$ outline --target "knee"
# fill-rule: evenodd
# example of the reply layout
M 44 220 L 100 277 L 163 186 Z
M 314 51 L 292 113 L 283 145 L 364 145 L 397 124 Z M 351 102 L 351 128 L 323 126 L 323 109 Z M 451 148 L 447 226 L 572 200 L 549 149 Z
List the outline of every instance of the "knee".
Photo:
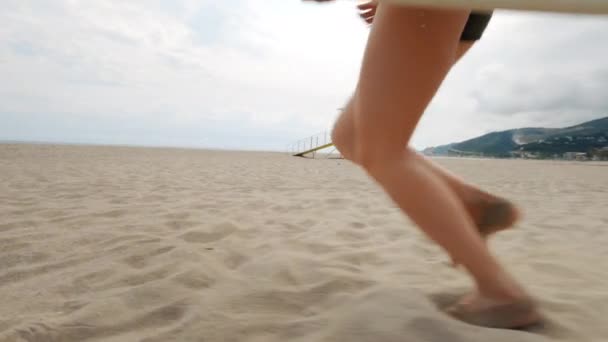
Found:
M 381 149 L 374 146 L 370 146 L 370 144 L 358 144 L 356 147 L 356 159 L 358 164 L 369 174 L 373 176 L 379 173 L 390 163 L 391 159 L 388 155 L 381 151 Z
M 347 159 L 354 161 L 354 156 L 353 152 L 355 140 L 354 134 L 354 130 L 343 120 L 338 120 L 332 129 L 331 134 L 331 140 L 334 145 L 339 152 Z
M 337 149 L 341 151 L 347 147 L 347 145 L 351 145 L 347 142 L 352 139 L 346 135 L 344 131 L 344 130 L 343 126 L 342 128 L 339 122 L 337 122 L 334 126 L 331 131 L 331 140 L 334 145 Z
M 364 170 L 374 178 L 378 178 L 388 170 L 392 169 L 397 164 L 405 165 L 415 161 L 415 152 L 403 146 L 396 147 L 392 146 L 387 146 L 383 144 L 371 143 L 365 144 L 358 144 L 355 149 L 357 162 Z

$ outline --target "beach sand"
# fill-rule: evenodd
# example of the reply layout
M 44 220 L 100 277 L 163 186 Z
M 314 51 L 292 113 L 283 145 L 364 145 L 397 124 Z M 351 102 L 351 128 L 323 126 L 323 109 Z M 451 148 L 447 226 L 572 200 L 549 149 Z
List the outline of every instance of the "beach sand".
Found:
M 449 267 L 447 256 L 427 240 L 363 172 L 345 160 L 296 158 L 277 153 L 233 152 L 175 149 L 33 145 L 0 145 L 0 341 L 252 341 L 427 341 L 431 342 L 608 341 L 608 164 L 546 161 L 455 159 L 436 159 L 440 163 L 469 181 L 520 203 L 526 216 L 516 228 L 492 238 L 491 246 L 505 264 L 539 301 L 548 322 L 529 331 L 496 330 L 471 326 L 449 318 L 439 310 L 472 287 L 465 273 Z

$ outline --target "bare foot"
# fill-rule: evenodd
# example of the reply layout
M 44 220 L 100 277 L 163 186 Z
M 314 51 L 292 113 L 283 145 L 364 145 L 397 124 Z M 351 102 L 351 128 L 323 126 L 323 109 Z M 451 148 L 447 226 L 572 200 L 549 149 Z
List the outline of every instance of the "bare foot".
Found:
M 479 234 L 485 239 L 498 232 L 512 228 L 515 223 L 520 219 L 521 215 L 515 204 L 505 199 L 488 194 L 486 197 L 476 199 L 475 201 L 469 201 L 466 205 L 468 212 L 472 216 Z M 452 259 L 452 266 L 457 267 L 460 263 L 456 260 Z
M 505 199 L 497 197 L 489 197 L 491 198 L 481 200 L 470 206 L 470 212 L 474 219 L 478 230 L 483 237 L 486 238 L 499 231 L 511 228 L 520 218 L 521 214 L 515 204 Z
M 474 293 L 465 297 L 456 304 L 448 308 L 446 312 L 453 317 L 464 322 L 474 325 L 492 328 L 511 329 L 523 329 L 540 323 L 542 319 L 533 300 L 526 296 L 519 296 L 502 299 L 493 299 L 478 293 Z

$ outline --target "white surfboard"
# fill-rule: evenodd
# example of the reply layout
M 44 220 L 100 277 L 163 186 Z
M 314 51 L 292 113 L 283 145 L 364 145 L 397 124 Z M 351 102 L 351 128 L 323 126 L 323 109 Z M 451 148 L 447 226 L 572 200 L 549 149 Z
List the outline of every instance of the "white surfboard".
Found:
M 381 0 L 384 1 L 389 1 L 404 5 L 428 6 L 433 7 L 460 8 L 468 8 L 480 10 L 505 9 L 517 10 L 559 12 L 587 14 L 608 14 L 608 0 Z

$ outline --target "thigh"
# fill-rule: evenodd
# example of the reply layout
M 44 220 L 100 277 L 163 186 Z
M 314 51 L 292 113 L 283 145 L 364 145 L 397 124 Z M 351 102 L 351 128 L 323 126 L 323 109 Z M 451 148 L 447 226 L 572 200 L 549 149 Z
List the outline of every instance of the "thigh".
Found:
M 475 43 L 475 41 L 462 41 L 458 44 L 454 63 L 455 64 L 473 47 Z
M 360 74 L 355 102 L 355 123 L 358 153 L 382 156 L 387 153 L 402 153 L 410 138 L 422 114 L 440 86 L 443 80 L 457 58 L 460 37 L 470 11 L 466 10 L 448 10 L 426 9 L 403 7 L 383 2 L 379 6 L 369 37 Z

